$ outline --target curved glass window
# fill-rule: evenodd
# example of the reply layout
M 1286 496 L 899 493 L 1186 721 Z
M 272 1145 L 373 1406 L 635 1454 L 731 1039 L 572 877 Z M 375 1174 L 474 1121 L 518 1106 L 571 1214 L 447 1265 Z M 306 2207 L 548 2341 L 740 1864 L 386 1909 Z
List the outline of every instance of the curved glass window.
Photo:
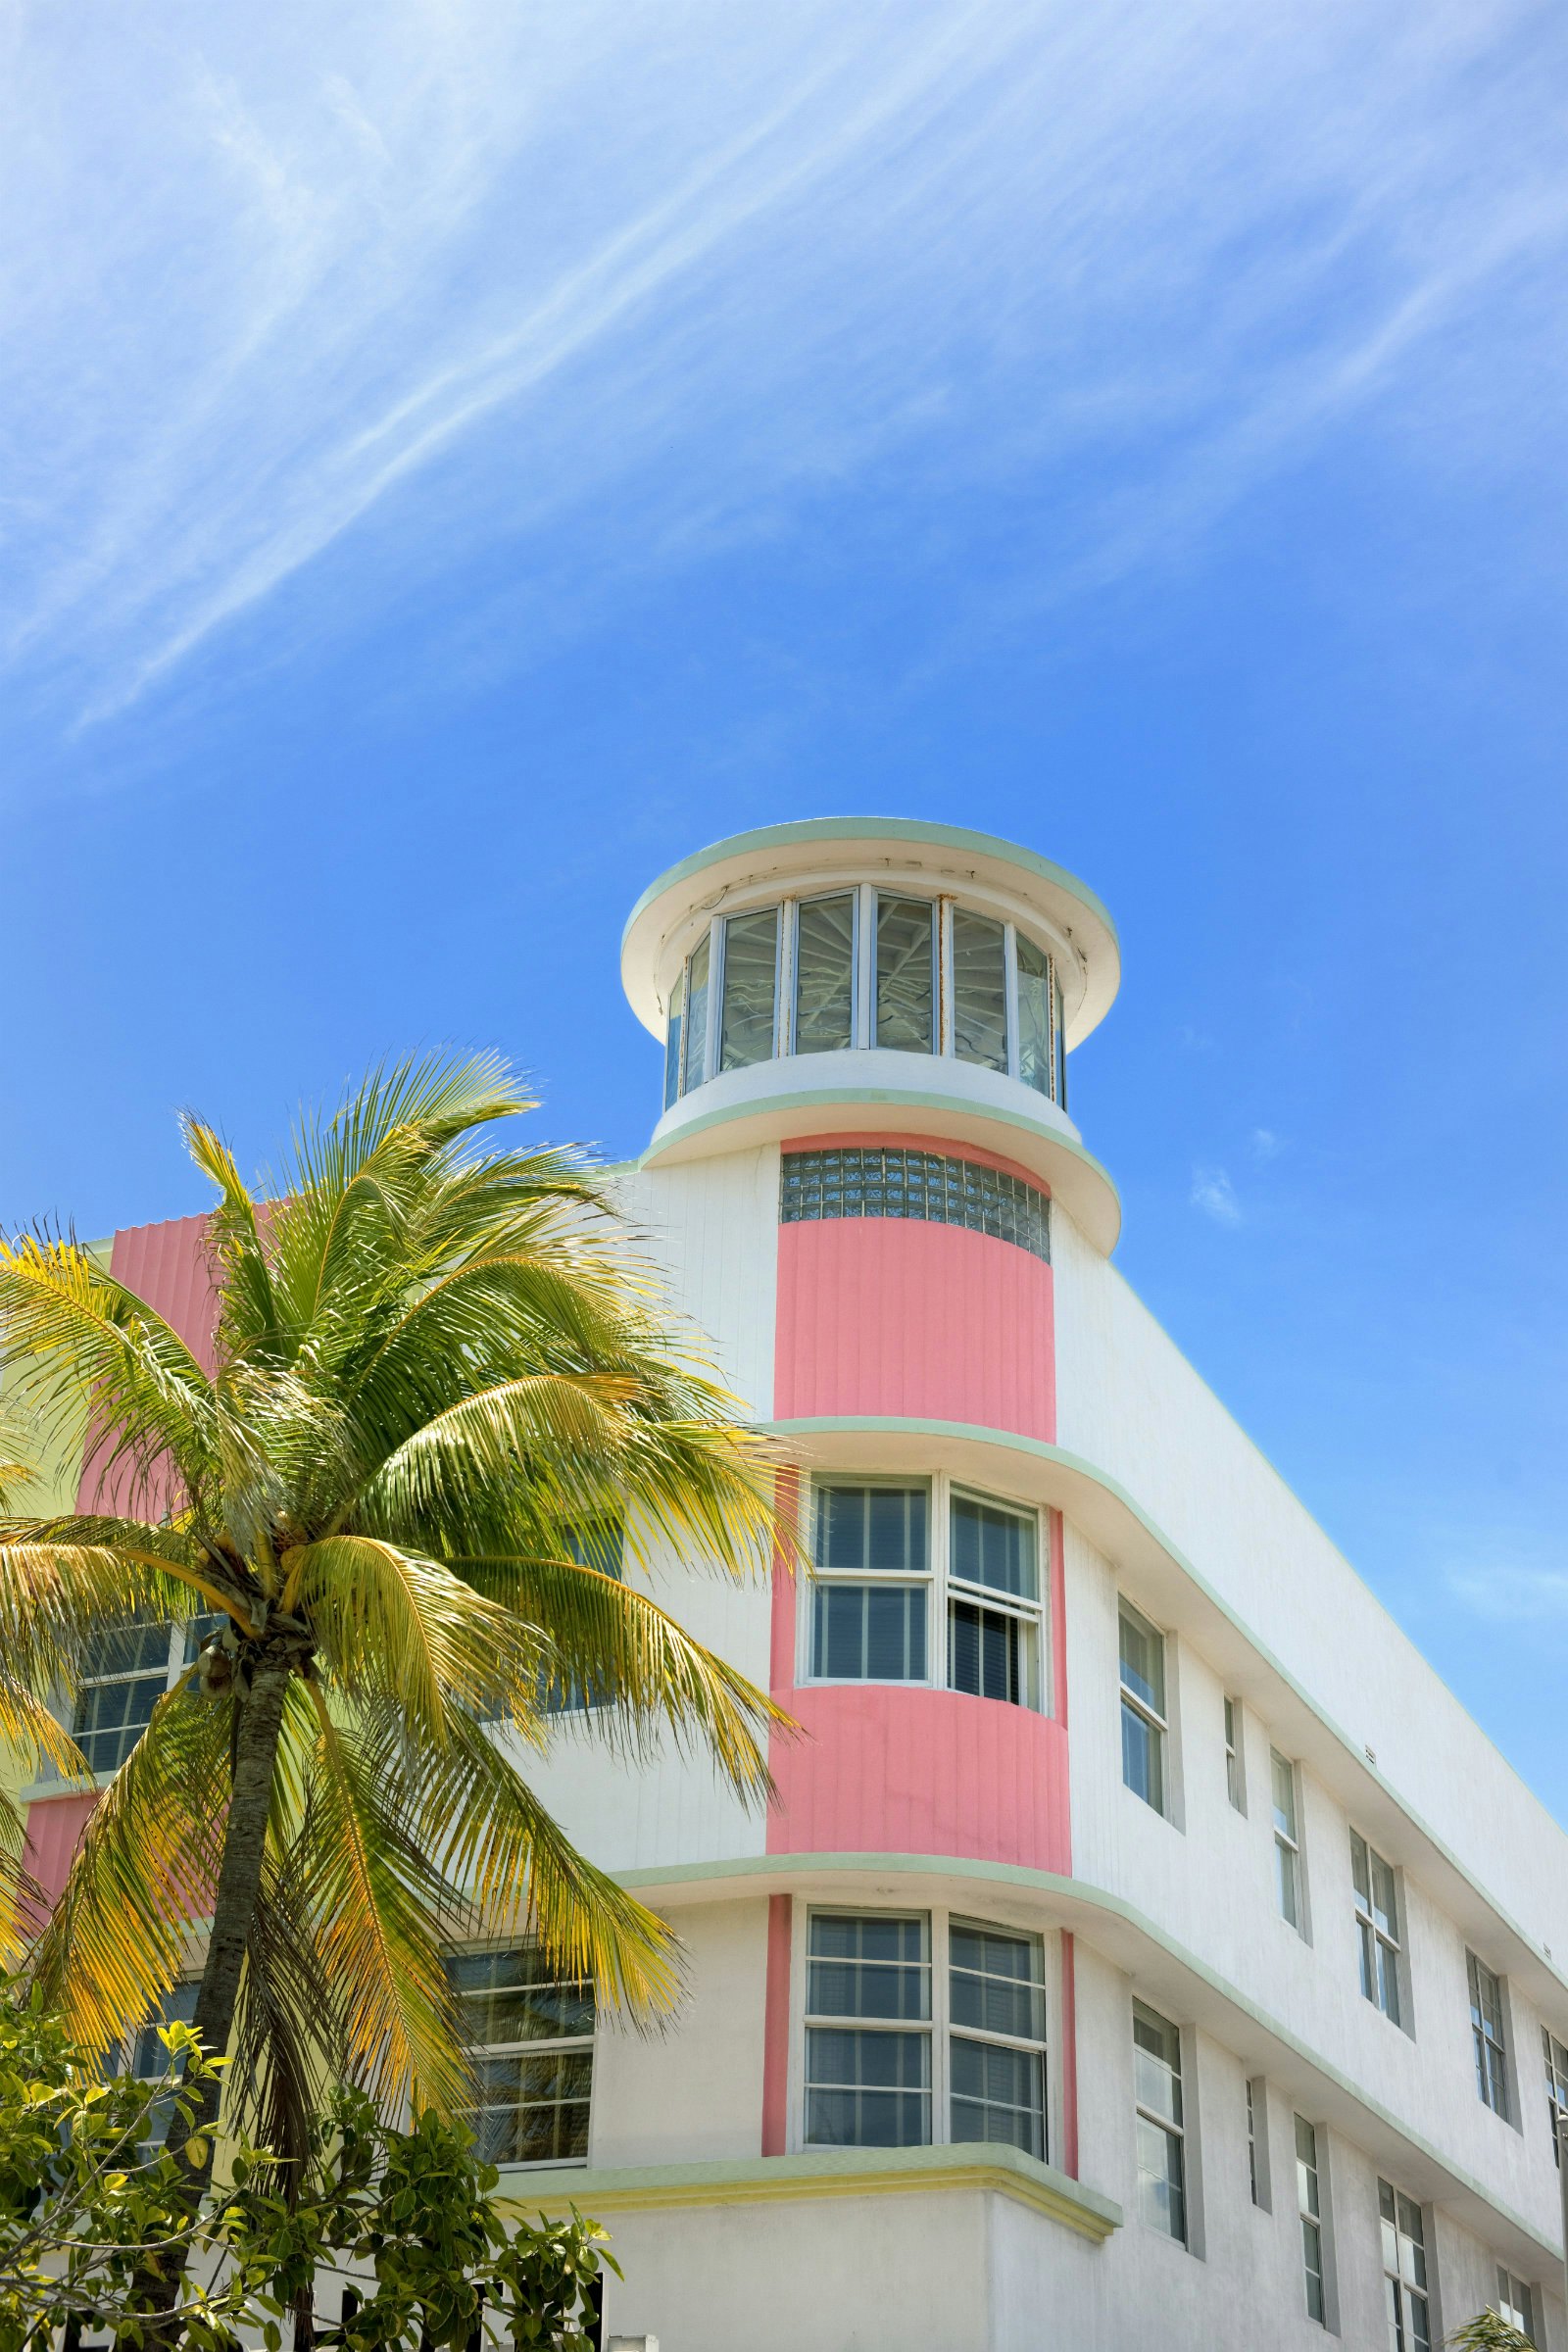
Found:
M 778 943 L 778 909 L 774 907 L 726 919 L 723 925 L 722 987 L 718 1064 L 720 1071 L 746 1066 L 773 1057 Z
M 854 1042 L 854 995 L 857 893 L 850 892 L 802 903 L 797 909 L 793 1051 L 803 1054 L 848 1049 Z
M 876 1044 L 881 1048 L 929 1054 L 936 1048 L 936 996 L 937 909 L 933 902 L 878 895 L 876 905 Z
M 665 1044 L 664 1107 L 715 1076 L 781 1056 L 871 1049 L 956 1058 L 1007 1075 L 1064 1108 L 1066 1080 L 1062 991 L 1051 953 L 1011 924 L 945 898 L 908 895 L 866 883 L 709 919 L 670 988 Z
M 901 1149 L 848 1148 L 810 1152 L 787 1152 L 782 1158 L 780 1220 L 786 1222 L 854 1217 L 892 1217 L 957 1225 L 1007 1241 L 1050 1262 L 1048 1196 L 1018 1177 L 975 1162 Z

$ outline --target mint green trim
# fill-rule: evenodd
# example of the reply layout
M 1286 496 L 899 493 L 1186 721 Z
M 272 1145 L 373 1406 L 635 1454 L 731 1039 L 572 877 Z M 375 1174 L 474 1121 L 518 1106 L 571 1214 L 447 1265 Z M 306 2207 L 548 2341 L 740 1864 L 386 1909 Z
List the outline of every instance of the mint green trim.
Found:
M 1280 2043 L 1453 2181 L 1550 2255 L 1561 2258 L 1561 2241 L 1525 2219 L 1293 2032 L 1125 1898 L 1083 1880 L 1027 1867 L 952 1856 L 835 1852 L 766 1854 L 688 1867 L 664 1866 L 617 1873 L 618 1883 L 630 1889 L 652 1889 L 657 1886 L 763 1877 L 850 1874 L 879 1879 L 894 1876 L 952 1879 L 1009 1887 L 1046 1897 L 1075 1901 L 1113 1918 L 1147 1939 Z
M 1013 1111 L 929 1090 L 836 1088 L 784 1092 L 711 1109 L 684 1123 L 662 1144 L 650 1145 L 636 1164 L 640 1169 L 659 1162 L 667 1151 L 691 1137 L 739 1119 L 800 1109 L 870 1106 L 933 1109 L 943 1114 L 982 1120 L 1013 1129 L 1067 1154 L 1105 1187 L 1114 1204 L 1119 1225 L 1121 1204 L 1118 1191 L 1106 1168 L 1079 1143 L 1053 1126 L 1041 1124 Z
M 892 1416 L 820 1416 L 758 1424 L 765 1434 L 787 1437 L 836 1433 L 911 1434 L 981 1443 L 995 1448 L 1027 1455 L 1086 1479 L 1121 1506 L 1346 1752 L 1356 1769 L 1376 1784 L 1447 1866 L 1530 1952 L 1534 1959 L 1568 1995 L 1568 1978 L 1544 1952 L 1539 1941 L 1521 1927 L 1406 1799 L 1367 1758 L 1365 1746 L 1340 1726 L 1261 1639 L 1118 1482 L 1083 1458 L 1049 1443 L 984 1426 Z
M 667 2166 L 539 2171 L 504 2168 L 499 2195 L 516 2210 L 563 2209 L 569 2204 L 600 2219 L 615 2213 L 948 2190 L 994 2191 L 1039 2211 L 1099 2244 L 1123 2224 L 1122 2210 L 1113 2201 L 1022 2151 L 1003 2145 L 964 2143 L 898 2149 L 839 2148 L 767 2158 L 710 2160 Z
M 899 840 L 919 842 L 998 858 L 1070 894 L 1104 926 L 1119 956 L 1119 943 L 1114 922 L 1103 903 L 1076 876 L 1038 854 L 998 836 L 924 820 L 878 817 L 828 817 L 803 820 L 746 831 L 704 848 L 665 870 L 641 894 L 623 927 L 622 944 L 639 917 L 662 895 L 724 858 L 824 840 Z

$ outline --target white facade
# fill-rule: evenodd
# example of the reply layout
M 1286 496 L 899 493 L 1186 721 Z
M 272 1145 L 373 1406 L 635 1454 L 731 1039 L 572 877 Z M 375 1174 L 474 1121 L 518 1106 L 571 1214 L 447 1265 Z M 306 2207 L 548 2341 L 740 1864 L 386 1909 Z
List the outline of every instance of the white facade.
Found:
M 708 1070 L 672 1101 L 622 1198 L 741 1398 L 817 1481 L 891 1480 L 1037 1512 L 1043 1616 L 1004 1641 L 1036 1643 L 1033 1697 L 934 1695 L 960 1671 L 936 1620 L 921 1678 L 813 1677 L 811 1598 L 737 1589 L 671 1562 L 658 1588 L 685 1622 L 809 1718 L 811 1761 L 785 1764 L 772 1824 L 674 1758 L 628 1790 L 624 1770 L 568 1729 L 545 1768 L 542 1792 L 583 1842 L 676 1923 L 690 1959 L 688 1997 L 670 2032 L 651 2039 L 600 2024 L 585 2166 L 508 2175 L 523 2202 L 573 2200 L 608 2221 L 626 2279 L 608 2288 L 607 2330 L 657 2335 L 664 2352 L 1016 2351 L 1049 2344 L 1256 2352 L 1261 2345 L 1432 2345 L 1499 2296 L 1499 2268 L 1527 2290 L 1535 2340 L 1568 2352 L 1544 2028 L 1567 2043 L 1568 1853 L 1562 1836 L 1109 1264 L 1115 1197 L 1065 1113 L 1061 1061 L 1024 1083 L 1016 999 L 1000 1069 L 963 1059 L 960 948 L 993 936 L 934 914 L 932 1051 L 886 1051 L 877 1038 L 877 891 L 1007 923 L 1006 955 L 1053 957 L 1064 1045 L 1076 1045 L 1115 993 L 1115 936 L 1088 894 L 1024 852 L 940 827 L 844 821 L 741 837 L 663 878 L 627 927 L 628 993 L 658 1031 L 707 940 L 714 992 L 726 917 L 780 905 L 770 1051 L 710 1075 L 721 1013 L 708 997 Z M 947 1409 L 915 1411 L 867 1354 L 919 1346 L 908 1252 L 930 1249 L 934 1279 L 1024 1256 L 1015 1243 L 908 1219 L 889 1238 L 874 1214 L 781 1225 L 781 1172 L 792 1148 L 842 1156 L 887 1150 L 1008 1168 L 1050 1194 L 1052 1399 L 953 1406 L 1019 1334 L 982 1329 L 963 1367 L 933 1370 Z M 925 2054 L 930 2099 L 900 2108 L 902 2146 L 845 2144 L 842 2107 L 808 2108 L 808 1940 L 816 1912 L 910 1920 L 932 1961 Z M 956 2132 L 959 2068 L 941 1964 L 950 1920 L 1036 1941 L 1045 2048 L 1040 2155 Z M 791 1049 L 792 956 L 808 957 L 803 905 L 855 888 L 853 1036 L 815 1054 Z M 1134 2004 L 1176 2029 L 1182 2087 L 1183 2231 L 1140 2181 Z M 1127 1784 L 1117 1626 L 1121 1602 L 1164 1640 L 1163 1788 L 1158 1808 Z M 1385 1961 L 1397 2022 L 1363 1991 L 1352 1834 L 1395 1875 Z M 1480 2093 L 1468 1954 L 1498 1980 L 1505 2113 Z M 978 1827 L 958 1841 L 931 1771 L 981 1772 Z M 1296 1925 L 1282 1915 L 1274 1762 L 1289 1768 Z M 994 1732 L 1010 1762 L 990 1813 L 980 1750 Z M 1029 1827 L 1034 1736 L 1055 1793 Z M 1395 2321 L 1384 2257 L 1391 2242 L 1407 2269 Z M 832 2113 L 839 2138 L 813 2146 L 811 2115 Z M 1018 1745 L 1020 1702 L 1051 1719 Z M 779 1668 L 780 1607 L 797 1661 Z

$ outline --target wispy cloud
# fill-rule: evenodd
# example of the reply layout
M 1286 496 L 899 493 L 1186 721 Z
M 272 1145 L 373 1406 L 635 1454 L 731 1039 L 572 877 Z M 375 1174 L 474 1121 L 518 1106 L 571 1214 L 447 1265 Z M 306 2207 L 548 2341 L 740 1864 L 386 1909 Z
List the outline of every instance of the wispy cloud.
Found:
M 1057 594 L 1171 557 L 1272 470 L 1377 404 L 1396 404 L 1402 436 L 1440 450 L 1445 381 L 1465 407 L 1469 447 L 1516 451 L 1535 370 L 1518 356 L 1477 394 L 1470 346 L 1562 331 L 1533 291 L 1557 270 L 1568 227 L 1550 103 L 1550 14 L 1506 0 L 1377 16 L 1347 0 L 1290 0 L 1261 16 L 1238 0 L 1114 0 L 1089 15 L 1063 0 L 803 0 L 791 9 L 686 0 L 642 17 L 601 0 L 553 11 L 396 0 L 166 18 L 161 38 L 107 0 L 65 15 L 38 10 L 9 55 L 0 131 L 7 214 L 25 222 L 0 294 L 10 363 L 0 408 L 8 541 L 3 642 L 14 669 L 64 717 L 121 710 L 244 617 L 306 597 L 324 558 L 365 544 L 368 558 L 294 624 L 315 632 L 504 538 L 523 549 L 586 513 L 612 516 L 603 565 L 674 561 L 878 467 L 930 497 L 1027 477 L 1043 508 L 1019 593 Z
M 1279 1156 L 1287 1148 L 1285 1142 L 1271 1128 L 1257 1127 L 1252 1130 L 1249 1139 L 1249 1149 L 1253 1161 L 1264 1166 Z
M 1446 1580 L 1448 1592 L 1461 1607 L 1478 1617 L 1504 1624 L 1568 1625 L 1568 1569 L 1546 1569 L 1512 1565 L 1476 1566 L 1450 1572 Z
M 1190 1203 L 1220 1225 L 1234 1227 L 1243 1221 L 1243 1212 L 1230 1176 L 1222 1167 L 1198 1166 L 1194 1169 Z

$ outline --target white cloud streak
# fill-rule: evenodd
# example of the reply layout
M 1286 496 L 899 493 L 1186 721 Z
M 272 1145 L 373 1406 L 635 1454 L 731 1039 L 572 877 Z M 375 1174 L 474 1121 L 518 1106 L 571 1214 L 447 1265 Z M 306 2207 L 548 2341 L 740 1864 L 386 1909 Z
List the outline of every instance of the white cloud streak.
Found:
M 1568 1624 L 1568 1569 L 1544 1569 L 1511 1565 L 1500 1565 L 1450 1571 L 1446 1581 L 1450 1595 L 1470 1614 L 1500 1624 L 1531 1625 Z
M 1553 18 L 1504 0 L 1412 10 L 1296 0 L 1260 15 L 1238 0 L 1114 0 L 1091 13 L 1059 0 L 808 0 L 737 10 L 710 0 L 523 12 L 499 0 L 384 0 L 323 12 L 287 0 L 261 14 L 167 5 L 155 30 L 107 0 L 20 16 L 0 98 L 0 201 L 15 223 L 0 318 L 13 359 L 0 399 L 5 542 L 0 642 L 16 675 L 64 720 L 120 712 L 251 615 L 300 597 L 318 632 L 501 541 L 530 552 L 575 517 L 613 515 L 607 564 L 679 561 L 858 479 L 886 477 L 930 501 L 1027 482 L 1041 516 L 1013 594 L 1065 597 L 1191 547 L 1251 486 L 1357 416 L 1396 415 L 1405 445 L 1445 460 L 1445 386 L 1465 411 L 1479 464 L 1538 449 L 1564 340 L 1536 288 L 1558 265 L 1568 223 L 1552 113 Z M 312 573 L 336 550 L 350 571 L 311 608 Z
M 1228 1172 L 1222 1168 L 1198 1166 L 1194 1170 L 1189 1202 L 1216 1223 L 1226 1227 L 1235 1227 L 1243 1221 L 1243 1212 Z

